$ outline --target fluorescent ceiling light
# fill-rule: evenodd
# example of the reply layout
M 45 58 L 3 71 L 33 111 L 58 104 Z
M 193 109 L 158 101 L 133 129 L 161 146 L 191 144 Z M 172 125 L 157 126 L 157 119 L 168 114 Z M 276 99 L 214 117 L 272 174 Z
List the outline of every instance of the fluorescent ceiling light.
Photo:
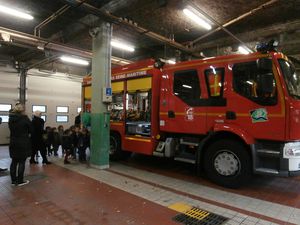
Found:
M 195 13 L 191 10 L 186 8 L 184 9 L 183 10 L 184 14 L 196 23 L 204 28 L 208 30 L 211 30 L 212 26 L 203 19 L 200 17 Z M 195 9 L 194 11 L 196 11 Z
M 239 45 L 238 50 L 241 54 L 249 54 L 250 53 L 245 47 L 240 46 Z
M 120 42 L 118 41 L 112 40 L 111 43 L 112 46 L 118 48 L 131 52 L 134 52 L 135 48 L 134 50 L 134 47 Z
M 61 56 L 60 58 L 62 61 L 71 63 L 75 64 L 82 65 L 86 66 L 89 65 L 89 62 L 85 60 L 77 58 L 66 56 Z
M 181 86 L 187 88 L 192 89 L 192 86 L 184 84 Z
M 131 64 L 129 62 L 123 61 L 119 61 L 122 63 L 128 65 L 126 64 Z
M 17 17 L 28 20 L 33 20 L 33 16 L 32 16 L 28 14 L 14 9 L 0 5 L 0 12 L 6 14 Z

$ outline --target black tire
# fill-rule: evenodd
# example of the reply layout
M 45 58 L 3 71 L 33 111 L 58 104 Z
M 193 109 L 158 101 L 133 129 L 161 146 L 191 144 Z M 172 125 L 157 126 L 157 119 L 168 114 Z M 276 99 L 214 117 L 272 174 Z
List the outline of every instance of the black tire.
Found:
M 110 147 L 109 154 L 110 160 L 114 161 L 119 160 L 122 158 L 121 149 L 121 142 L 120 135 L 119 135 L 115 133 L 111 133 L 110 136 Z
M 110 147 L 109 154 L 110 160 L 115 161 L 127 158 L 131 156 L 131 152 L 125 151 L 122 150 L 121 145 L 121 139 L 119 134 L 115 133 L 111 133 L 110 136 Z
M 231 140 L 222 140 L 214 143 L 209 146 L 205 153 L 204 164 L 205 171 L 210 180 L 219 185 L 226 187 L 233 188 L 237 188 L 239 187 L 251 178 L 252 172 L 252 161 L 249 153 L 243 144 L 237 141 Z

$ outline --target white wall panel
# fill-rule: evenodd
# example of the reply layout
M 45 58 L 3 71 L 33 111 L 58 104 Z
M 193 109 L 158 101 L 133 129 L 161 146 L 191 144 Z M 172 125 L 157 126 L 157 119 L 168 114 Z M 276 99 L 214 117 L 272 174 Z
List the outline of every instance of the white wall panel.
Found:
M 19 77 L 16 71 L 15 70 L 14 74 L 12 70 L 7 70 L 7 72 L 5 67 L 1 69 L 0 70 L 0 103 L 10 104 L 14 105 L 18 99 L 19 97 L 19 88 L 18 90 L 19 84 Z M 1 124 L 0 125 L 0 144 L 5 144 L 9 143 L 9 132 L 8 123 L 3 123 Z M 8 115 L 8 112 L 0 112 L 1 115 Z
M 47 116 L 45 127 L 46 126 L 56 127 L 61 124 L 66 128 L 74 124 L 74 120 L 77 113 L 77 107 L 80 107 L 81 103 L 81 83 L 79 82 L 65 80 L 52 78 L 33 76 L 27 76 L 27 99 L 26 106 L 28 115 L 32 115 L 32 105 L 47 105 L 47 112 L 42 114 Z M 56 115 L 69 115 L 69 123 L 56 123 Z M 56 113 L 56 106 L 69 106 L 69 113 Z
M 77 113 L 77 107 L 81 107 L 81 83 L 78 81 L 55 78 L 28 75 L 27 80 L 26 112 L 30 119 L 32 116 L 32 105 L 47 105 L 47 112 L 42 114 L 47 116 L 47 118 L 45 126 L 57 127 L 58 125 L 62 125 L 67 128 L 74 124 L 74 120 Z M 0 68 L 0 103 L 5 103 L 14 105 L 19 98 L 19 75 L 15 72 L 9 71 L 5 72 L 6 68 Z M 7 144 L 9 141 L 9 131 L 7 122 L 0 125 L 0 144 Z M 69 123 L 56 123 L 56 115 L 69 115 Z M 69 113 L 56 113 L 56 106 L 69 106 Z M 0 114 L 5 115 L 9 113 L 0 112 Z

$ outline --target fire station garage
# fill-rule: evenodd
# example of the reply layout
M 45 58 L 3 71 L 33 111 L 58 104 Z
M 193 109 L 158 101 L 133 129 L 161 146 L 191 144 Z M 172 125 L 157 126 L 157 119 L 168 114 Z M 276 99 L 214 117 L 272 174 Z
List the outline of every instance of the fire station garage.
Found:
M 235 225 L 240 224 L 247 225 L 300 224 L 300 0 L 214 0 L 35 0 L 0 0 L 0 225 L 7 225 Z

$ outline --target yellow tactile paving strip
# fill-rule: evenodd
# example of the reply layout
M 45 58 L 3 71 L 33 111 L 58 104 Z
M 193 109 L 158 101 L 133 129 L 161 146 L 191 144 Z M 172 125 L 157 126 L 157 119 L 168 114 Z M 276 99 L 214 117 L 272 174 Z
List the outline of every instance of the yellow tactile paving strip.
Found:
M 168 208 L 176 211 L 181 213 L 173 218 L 173 220 L 181 223 L 188 224 L 203 224 L 201 225 L 210 224 L 222 224 L 228 220 L 228 218 L 212 213 L 203 210 L 189 205 L 185 203 L 181 202 L 176 202 L 176 203 L 169 205 Z

